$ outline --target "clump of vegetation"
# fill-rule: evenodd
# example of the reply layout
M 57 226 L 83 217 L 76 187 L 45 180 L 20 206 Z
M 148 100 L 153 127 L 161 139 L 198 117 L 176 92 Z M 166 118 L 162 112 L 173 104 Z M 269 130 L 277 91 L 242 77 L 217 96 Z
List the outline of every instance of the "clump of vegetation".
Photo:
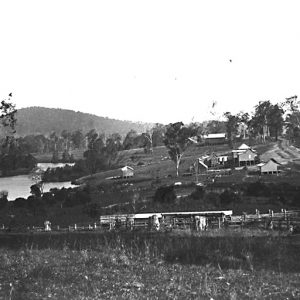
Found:
M 174 186 L 162 186 L 157 189 L 154 196 L 154 202 L 165 203 L 171 203 L 175 201 L 176 197 L 175 191 L 174 190 Z

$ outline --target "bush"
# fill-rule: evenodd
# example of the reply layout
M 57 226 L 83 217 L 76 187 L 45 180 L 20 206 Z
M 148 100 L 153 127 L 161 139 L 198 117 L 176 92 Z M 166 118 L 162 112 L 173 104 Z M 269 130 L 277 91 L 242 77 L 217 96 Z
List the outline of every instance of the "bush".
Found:
M 18 197 L 20 198 L 16 198 L 13 202 L 13 206 L 16 208 L 23 208 L 27 206 L 27 200 L 24 198 Z
M 175 191 L 174 190 L 174 186 L 162 186 L 157 189 L 154 196 L 154 202 L 165 203 L 170 203 L 175 201 L 176 197 Z
M 247 186 L 246 190 L 246 194 L 247 196 L 262 197 L 269 197 L 271 194 L 271 192 L 268 186 L 265 184 L 259 181 L 256 181 L 258 182 L 251 183 Z
M 195 190 L 195 192 L 194 190 L 191 194 L 191 198 L 195 200 L 200 199 L 202 199 L 204 197 L 205 193 L 205 191 L 203 187 L 201 186 L 197 186 Z
M 221 194 L 220 195 L 220 202 L 221 206 L 227 206 L 228 204 L 236 202 L 240 200 L 240 196 L 235 192 L 231 190 L 226 190 Z

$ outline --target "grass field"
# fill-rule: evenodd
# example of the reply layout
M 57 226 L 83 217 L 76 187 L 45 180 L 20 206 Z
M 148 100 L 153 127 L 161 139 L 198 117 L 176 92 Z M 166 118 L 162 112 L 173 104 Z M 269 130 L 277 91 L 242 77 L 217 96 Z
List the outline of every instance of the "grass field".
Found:
M 0 274 L 1 278 L 0 299 L 162 299 L 299 299 L 300 295 L 300 238 L 293 236 L 288 237 L 262 232 L 238 232 L 212 232 L 195 235 L 189 232 L 177 233 L 147 233 L 135 232 L 131 233 L 57 234 L 17 235 L 0 235 Z

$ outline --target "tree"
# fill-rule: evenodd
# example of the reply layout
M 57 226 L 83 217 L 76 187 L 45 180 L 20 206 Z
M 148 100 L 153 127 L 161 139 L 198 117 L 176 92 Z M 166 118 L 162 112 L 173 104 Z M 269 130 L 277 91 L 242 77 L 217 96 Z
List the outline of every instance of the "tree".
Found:
M 169 124 L 166 128 L 165 138 L 164 141 L 166 147 L 168 148 L 168 152 L 170 157 L 174 162 L 176 166 L 176 172 L 177 178 L 179 175 L 179 166 L 183 155 L 188 146 L 189 142 L 188 138 L 191 136 L 191 131 L 187 126 L 186 128 L 182 122 L 176 122 L 178 123 Z
M 123 148 L 126 150 L 133 148 L 134 148 L 135 144 L 135 139 L 136 139 L 138 135 L 136 131 L 134 130 L 130 130 L 127 134 L 123 142 Z
M 99 169 L 104 169 L 105 166 L 103 152 L 102 152 L 105 146 L 103 139 L 104 139 L 104 136 L 102 135 L 99 136 L 97 132 L 95 130 L 91 130 L 87 135 L 88 142 L 88 150 L 84 152 L 84 156 L 86 160 L 86 165 L 90 172 L 90 174 L 96 173 Z
M 286 99 L 283 103 L 282 102 L 281 108 L 283 108 L 286 114 L 285 122 L 287 126 L 287 133 L 291 139 L 295 140 L 296 139 L 300 137 L 300 109 L 299 111 L 300 101 L 296 99 L 298 98 L 296 94 L 295 96 L 287 98 Z
M 5 137 L 5 141 L 4 146 L 6 146 L 13 142 L 15 132 L 16 121 L 17 123 L 16 115 L 17 111 L 14 104 L 10 102 L 11 100 L 12 94 L 10 93 L 7 100 L 3 100 L 1 101 L 0 110 L 0 119 L 1 129 Z
M 248 113 L 240 112 L 238 115 L 239 120 L 240 122 L 243 138 L 244 140 L 246 137 L 246 133 L 249 126 L 249 123 L 250 117 Z
M 84 140 L 84 136 L 81 130 L 78 130 L 74 132 L 71 135 L 71 140 L 74 146 L 74 148 L 81 148 L 83 140 Z
M 283 124 L 283 115 L 284 111 L 278 104 L 272 105 L 270 101 L 260 101 L 258 105 L 255 108 L 255 112 L 252 118 L 249 123 L 252 134 L 257 135 L 261 135 L 262 140 L 265 141 L 266 137 L 270 136 L 274 136 L 277 140 L 279 134 L 282 130 Z
M 105 147 L 104 154 L 106 159 L 107 165 L 109 168 L 112 167 L 113 163 L 117 157 L 119 151 L 122 150 L 121 136 L 117 133 L 114 133 L 107 138 Z
M 69 131 L 65 130 L 64 129 L 61 133 L 61 137 L 63 138 L 63 142 L 64 146 L 63 147 L 64 151 L 67 151 L 67 153 L 70 149 L 71 133 Z
M 234 115 L 233 116 L 230 112 L 226 112 L 225 114 L 224 112 L 224 116 L 227 120 L 226 121 L 226 128 L 227 136 L 229 143 L 230 147 L 233 147 L 233 138 L 236 133 L 237 135 L 237 132 L 240 120 L 238 116 Z
M 145 152 L 149 153 L 153 153 L 153 128 L 150 129 L 149 129 L 144 133 L 142 134 L 146 142 L 144 146 Z
M 282 130 L 284 122 L 283 117 L 284 112 L 282 108 L 280 108 L 278 104 L 274 104 L 276 105 L 272 105 L 269 111 L 268 120 L 268 124 L 270 128 L 270 132 L 271 136 L 274 136 L 277 142 L 279 134 L 283 131 Z
M 209 133 L 222 133 L 226 131 L 225 122 L 224 122 L 217 120 L 212 120 L 208 122 L 206 126 L 206 131 Z
M 164 145 L 164 137 L 166 129 L 164 125 L 159 123 L 156 123 L 152 129 L 153 133 L 152 134 L 152 146 L 155 147 Z

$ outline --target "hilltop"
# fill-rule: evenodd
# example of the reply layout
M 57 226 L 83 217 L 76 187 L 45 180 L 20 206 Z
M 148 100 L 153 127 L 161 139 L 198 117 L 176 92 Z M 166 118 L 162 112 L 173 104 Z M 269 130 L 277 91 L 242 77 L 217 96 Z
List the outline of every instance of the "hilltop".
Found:
M 123 136 L 124 136 L 132 129 L 140 133 L 144 132 L 151 125 L 150 123 L 134 122 L 129 121 L 112 119 L 91 114 L 62 109 L 39 107 L 30 107 L 19 109 L 17 113 L 17 134 L 23 136 L 33 134 L 39 134 L 48 135 L 53 131 L 60 133 L 62 130 L 73 131 L 81 129 L 85 133 L 92 129 L 96 129 L 98 132 L 107 134 L 118 133 Z

